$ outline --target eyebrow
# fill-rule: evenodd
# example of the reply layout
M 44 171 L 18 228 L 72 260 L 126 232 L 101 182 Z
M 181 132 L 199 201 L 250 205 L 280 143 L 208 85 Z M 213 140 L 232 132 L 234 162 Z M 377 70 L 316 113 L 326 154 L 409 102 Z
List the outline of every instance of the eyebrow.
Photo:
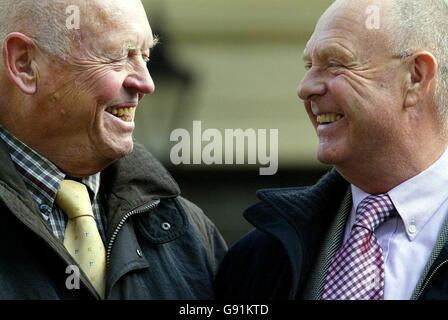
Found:
M 131 50 L 141 51 L 142 49 L 142 48 L 131 41 L 124 43 L 122 47 L 122 52 L 125 52 Z M 150 44 L 149 43 L 148 49 L 152 49 L 153 48 L 158 44 L 159 40 L 157 36 L 155 34 L 150 41 L 149 39 L 148 41 Z
M 317 53 L 319 59 L 325 60 L 329 58 L 338 58 L 343 60 L 346 61 L 354 60 L 355 58 L 354 54 L 349 50 L 343 46 L 339 45 L 329 45 L 331 46 L 326 46 L 319 50 Z M 309 53 L 305 47 L 305 49 L 302 58 L 305 62 L 311 60 Z
M 153 35 L 152 40 L 148 41 L 150 42 L 149 49 L 151 49 L 155 47 L 159 42 L 159 39 L 157 35 Z

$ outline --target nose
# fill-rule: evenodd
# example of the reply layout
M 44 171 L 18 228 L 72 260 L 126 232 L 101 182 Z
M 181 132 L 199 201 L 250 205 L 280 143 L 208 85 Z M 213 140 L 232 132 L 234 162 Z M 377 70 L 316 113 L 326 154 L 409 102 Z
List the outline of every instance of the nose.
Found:
M 297 90 L 299 98 L 305 101 L 316 99 L 317 97 L 325 95 L 327 88 L 325 81 L 318 73 L 317 70 L 310 69 L 305 76 L 301 82 Z
M 146 64 L 141 64 L 133 73 L 128 75 L 124 81 L 123 86 L 128 89 L 132 90 L 138 93 L 140 101 L 144 96 L 144 95 L 153 93 L 155 90 L 155 85 L 147 67 L 146 68 Z

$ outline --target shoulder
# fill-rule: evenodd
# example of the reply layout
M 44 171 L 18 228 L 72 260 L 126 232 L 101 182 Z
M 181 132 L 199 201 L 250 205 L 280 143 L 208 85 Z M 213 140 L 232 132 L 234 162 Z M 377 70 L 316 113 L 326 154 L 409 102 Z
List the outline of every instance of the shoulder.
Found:
M 256 229 L 254 229 L 233 245 L 229 250 L 220 267 L 215 283 L 216 295 L 218 299 L 235 299 L 239 300 L 256 299 L 287 299 L 292 286 L 291 273 L 291 267 L 286 252 L 279 241 L 272 236 Z
M 207 251 L 214 275 L 216 274 L 218 266 L 227 251 L 227 246 L 225 241 L 215 225 L 196 204 L 178 195 L 177 199 L 182 206 L 186 214 L 190 224 L 201 239 Z
M 191 225 L 204 237 L 208 237 L 212 233 L 216 232 L 217 229 L 213 222 L 205 215 L 202 209 L 192 202 L 182 196 L 178 196 L 177 199 L 183 208 Z
M 230 248 L 226 257 L 226 262 L 222 264 L 224 270 L 226 268 L 225 263 L 228 263 L 227 267 L 231 269 L 240 267 L 253 268 L 259 270 L 267 268 L 274 269 L 279 266 L 271 263 L 273 261 L 282 261 L 282 264 L 287 261 L 286 252 L 281 242 L 276 238 L 266 233 L 256 229 L 254 229 L 248 233 L 233 245 Z M 270 260 L 270 263 L 266 264 L 264 263 Z
M 266 233 L 256 229 L 254 229 L 245 235 L 230 248 L 226 258 L 228 262 L 230 262 L 235 265 L 238 264 L 244 265 L 253 264 L 257 265 L 261 261 L 265 261 L 274 258 L 285 258 L 285 252 L 281 242 L 276 238 Z

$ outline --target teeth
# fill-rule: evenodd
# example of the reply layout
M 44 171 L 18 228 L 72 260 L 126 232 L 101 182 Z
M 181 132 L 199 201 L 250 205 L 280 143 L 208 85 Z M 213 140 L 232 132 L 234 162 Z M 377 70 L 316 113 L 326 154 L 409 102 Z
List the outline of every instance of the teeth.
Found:
M 332 113 L 327 113 L 329 114 L 324 114 L 317 116 L 317 122 L 321 124 L 326 123 L 330 123 L 335 122 L 343 118 L 343 115 Z
M 110 107 L 106 109 L 106 111 L 118 117 L 122 120 L 128 122 L 132 122 L 134 118 L 136 107 L 122 107 L 114 108 Z

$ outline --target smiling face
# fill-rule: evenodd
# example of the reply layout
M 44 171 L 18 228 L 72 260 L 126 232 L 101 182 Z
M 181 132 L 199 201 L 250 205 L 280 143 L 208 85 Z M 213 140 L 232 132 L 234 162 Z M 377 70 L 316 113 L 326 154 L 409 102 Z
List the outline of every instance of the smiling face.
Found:
M 33 131 L 44 130 L 46 136 L 51 137 L 52 149 L 46 151 L 49 155 L 43 154 L 51 159 L 51 155 L 61 153 L 67 163 L 77 161 L 81 165 L 85 159 L 103 166 L 131 152 L 133 148 L 132 134 L 134 129 L 134 118 L 137 105 L 144 95 L 154 92 L 154 84 L 150 76 L 146 65 L 150 49 L 155 43 L 143 6 L 139 0 L 122 1 L 106 0 L 89 1 L 81 14 L 82 22 L 74 47 L 69 56 L 63 61 L 53 57 L 44 62 L 47 67 L 41 69 L 39 76 L 40 82 L 38 93 L 39 116 L 34 123 Z M 69 171 L 61 161 L 56 158 L 56 164 Z M 73 175 L 90 174 L 86 170 Z
M 306 47 L 304 57 L 308 70 L 298 89 L 299 97 L 305 101 L 306 110 L 318 134 L 319 142 L 317 154 L 320 161 L 342 168 L 353 166 L 360 163 L 367 165 L 371 160 L 388 158 L 401 143 L 399 139 L 408 130 L 405 111 L 403 107 L 405 78 L 406 73 L 401 59 L 393 56 L 386 46 L 387 35 L 384 30 L 369 30 L 365 25 L 365 6 L 352 2 L 338 1 L 322 17 Z M 387 11 L 382 6 L 382 12 Z

